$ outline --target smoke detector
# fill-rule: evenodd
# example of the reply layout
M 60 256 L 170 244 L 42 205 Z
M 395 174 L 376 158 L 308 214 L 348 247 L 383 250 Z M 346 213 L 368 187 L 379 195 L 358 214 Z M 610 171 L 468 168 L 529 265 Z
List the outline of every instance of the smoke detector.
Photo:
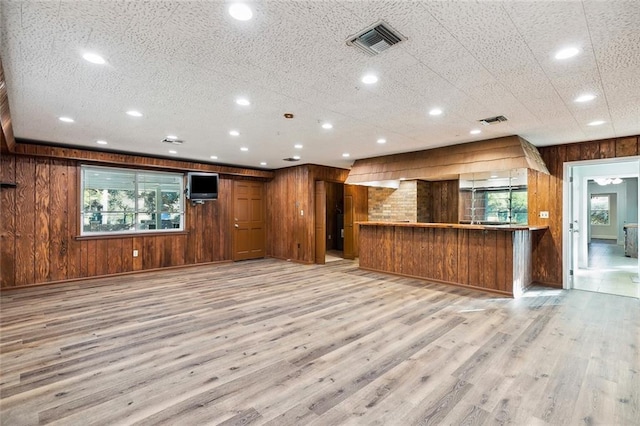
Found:
M 500 116 L 491 117 L 479 120 L 478 120 L 481 124 L 486 126 L 489 125 L 497 124 L 501 122 L 506 122 L 507 118 L 504 116 L 500 115 Z
M 371 26 L 350 37 L 346 41 L 347 45 L 356 47 L 367 54 L 373 56 L 383 52 L 393 45 L 407 39 L 385 22 L 381 20 Z

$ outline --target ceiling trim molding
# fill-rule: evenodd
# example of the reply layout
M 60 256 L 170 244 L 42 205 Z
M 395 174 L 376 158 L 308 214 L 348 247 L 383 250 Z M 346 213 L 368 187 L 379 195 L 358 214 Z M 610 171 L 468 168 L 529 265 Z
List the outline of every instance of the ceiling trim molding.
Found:
M 13 131 L 6 84 L 1 57 L 0 59 L 0 121 L 2 132 L 1 133 L 2 144 L 7 147 L 9 152 L 14 152 L 16 143 Z
M 124 153 L 97 151 L 75 148 L 70 148 L 34 143 L 25 143 L 20 139 L 15 145 L 14 154 L 55 158 L 124 166 L 135 166 L 158 169 L 182 171 L 199 171 L 216 172 L 222 175 L 256 178 L 271 180 L 274 176 L 274 171 L 261 170 L 214 164 L 186 161 Z
M 487 172 L 496 172 L 522 168 L 532 169 L 547 174 L 549 172 L 536 147 L 516 135 L 505 137 L 420 151 L 356 160 L 345 183 L 350 184 L 370 184 L 374 186 L 373 182 L 381 182 L 404 179 L 438 180 L 455 179 L 461 174 Z

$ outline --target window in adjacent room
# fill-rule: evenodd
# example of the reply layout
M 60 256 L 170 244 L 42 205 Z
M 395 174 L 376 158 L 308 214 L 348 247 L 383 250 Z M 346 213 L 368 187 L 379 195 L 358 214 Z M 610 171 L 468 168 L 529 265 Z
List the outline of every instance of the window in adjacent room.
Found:
M 157 172 L 89 166 L 81 166 L 81 216 L 82 220 L 81 235 L 100 235 L 116 233 L 159 232 L 180 231 L 184 229 L 184 181 L 183 174 L 177 173 Z
M 610 200 L 609 195 L 592 195 L 590 201 L 590 225 L 603 225 L 607 226 L 610 225 Z

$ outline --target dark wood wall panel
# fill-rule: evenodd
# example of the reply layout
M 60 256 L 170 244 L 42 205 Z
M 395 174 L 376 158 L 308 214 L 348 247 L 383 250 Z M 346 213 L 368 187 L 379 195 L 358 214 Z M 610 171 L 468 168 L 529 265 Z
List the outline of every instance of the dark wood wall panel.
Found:
M 458 223 L 459 201 L 459 180 L 447 180 L 445 181 L 433 181 L 427 182 L 427 204 L 428 208 L 427 213 L 427 222 L 436 223 Z M 423 201 L 418 200 L 419 204 Z
M 563 184 L 564 162 L 632 156 L 640 155 L 639 140 L 639 136 L 602 140 L 538 148 L 549 170 L 549 175 L 530 170 L 528 180 L 529 225 L 549 225 L 548 232 L 534 234 L 532 243 L 533 271 L 531 271 L 534 280 L 543 284 L 555 287 L 562 287 L 562 278 L 563 251 L 562 240 L 563 208 Z M 549 219 L 543 219 L 539 218 L 540 211 L 549 211 Z
M 185 201 L 185 232 L 177 234 L 146 234 L 89 238 L 79 238 L 80 211 L 78 187 L 80 162 L 74 160 L 11 154 L 0 156 L 2 182 L 16 182 L 16 188 L 2 188 L 1 199 L 0 247 L 1 288 L 6 288 L 66 280 L 193 264 L 231 260 L 231 221 L 232 179 L 221 175 L 218 200 L 195 205 Z M 133 257 L 133 249 L 139 250 L 139 257 Z
M 2 188 L 0 191 L 0 288 L 15 282 L 15 255 L 16 237 L 15 233 L 16 221 L 15 202 L 16 192 L 14 188 Z M 16 178 L 15 161 L 15 156 L 3 154 L 0 157 L 0 182 L 14 183 Z
M 365 269 L 381 271 L 483 289 L 510 295 L 521 293 L 523 286 L 528 286 L 532 282 L 530 262 L 531 242 L 528 237 L 539 232 L 523 231 L 480 230 L 476 229 L 400 226 L 376 224 L 361 226 L 360 233 L 362 250 L 360 256 L 360 266 Z M 514 270 L 514 262 L 523 263 Z

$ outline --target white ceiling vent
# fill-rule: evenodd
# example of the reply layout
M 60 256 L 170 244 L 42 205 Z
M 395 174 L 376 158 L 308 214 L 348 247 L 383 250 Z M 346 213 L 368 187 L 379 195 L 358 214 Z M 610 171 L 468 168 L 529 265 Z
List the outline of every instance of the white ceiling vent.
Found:
M 386 50 L 393 45 L 407 39 L 405 37 L 391 27 L 385 22 L 381 20 L 355 35 L 351 36 L 347 39 L 347 45 L 356 47 L 371 56 L 376 55 Z
M 479 120 L 478 121 L 483 125 L 490 125 L 497 124 L 501 122 L 506 122 L 507 118 L 504 116 L 500 115 L 500 116 L 491 117 Z

